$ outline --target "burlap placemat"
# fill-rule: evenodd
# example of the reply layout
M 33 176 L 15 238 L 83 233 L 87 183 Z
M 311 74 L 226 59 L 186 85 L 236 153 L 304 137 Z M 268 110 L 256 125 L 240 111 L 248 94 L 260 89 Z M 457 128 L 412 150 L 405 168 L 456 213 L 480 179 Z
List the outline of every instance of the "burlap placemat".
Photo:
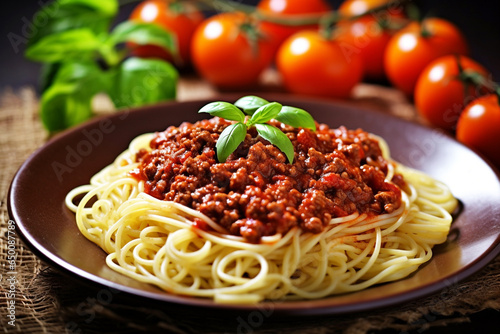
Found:
M 6 200 L 8 188 L 17 169 L 34 150 L 45 142 L 47 136 L 40 124 L 37 114 L 38 102 L 36 94 L 32 88 L 24 88 L 16 91 L 8 90 L 1 93 L 0 100 L 0 261 L 0 323 L 6 333 L 136 333 L 140 332 L 193 333 L 198 332 L 221 333 L 221 324 L 205 319 L 202 324 L 156 309 L 149 309 L 136 304 L 99 301 L 95 293 L 78 283 L 73 282 L 40 261 L 21 241 L 18 235 L 9 233 L 9 226 L 13 224 L 8 217 Z M 473 277 L 463 282 L 453 284 L 436 295 L 393 308 L 362 314 L 355 314 L 347 316 L 317 318 L 310 321 L 302 319 L 270 322 L 258 327 L 227 327 L 223 332 L 271 333 L 285 331 L 289 333 L 323 333 L 328 332 L 361 333 L 382 329 L 391 329 L 402 332 L 413 330 L 420 332 L 428 328 L 460 322 L 468 322 L 470 314 L 487 309 L 500 310 L 500 258 L 497 258 Z M 355 103 L 380 109 L 407 119 L 416 120 L 416 116 L 412 108 L 401 95 L 388 88 L 366 85 L 362 85 L 357 89 Z M 179 100 L 211 97 L 217 92 L 195 80 L 185 79 L 179 88 Z M 15 255 L 14 270 L 8 259 Z M 105 110 L 107 106 L 104 101 L 101 105 Z

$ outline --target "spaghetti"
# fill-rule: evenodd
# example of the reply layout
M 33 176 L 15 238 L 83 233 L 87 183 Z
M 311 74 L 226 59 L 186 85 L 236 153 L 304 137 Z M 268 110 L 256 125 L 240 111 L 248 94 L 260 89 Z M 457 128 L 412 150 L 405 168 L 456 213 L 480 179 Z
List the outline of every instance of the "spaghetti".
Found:
M 114 270 L 139 281 L 153 284 L 170 293 L 208 298 L 225 303 L 255 303 L 263 300 L 292 299 L 312 299 L 365 289 L 376 284 L 397 280 L 406 277 L 431 258 L 433 246 L 446 240 L 452 220 L 451 214 L 457 203 L 447 186 L 425 174 L 390 160 L 388 146 L 382 138 L 377 138 L 384 158 L 390 161 L 385 179 L 388 183 L 398 174 L 403 175 L 406 185 L 401 192 L 401 205 L 392 212 L 375 215 L 356 211 L 341 217 L 333 217 L 320 233 L 310 233 L 295 225 L 286 232 L 262 236 L 258 243 L 248 242 L 244 237 L 228 233 L 227 229 L 199 211 L 175 202 L 158 199 L 145 192 L 145 182 L 131 175 L 141 165 L 137 158 L 138 152 L 150 151 L 153 134 L 145 134 L 134 139 L 127 150 L 117 157 L 114 162 L 92 177 L 89 184 L 74 189 L 66 196 L 66 206 L 75 212 L 77 227 L 85 237 L 101 247 L 107 253 L 106 264 Z M 198 228 L 201 221 L 207 228 Z

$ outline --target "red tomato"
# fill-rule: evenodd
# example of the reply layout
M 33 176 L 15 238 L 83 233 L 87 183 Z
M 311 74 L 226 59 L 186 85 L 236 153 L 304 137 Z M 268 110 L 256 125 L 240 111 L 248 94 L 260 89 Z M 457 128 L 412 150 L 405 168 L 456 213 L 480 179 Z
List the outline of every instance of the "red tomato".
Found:
M 175 58 L 162 48 L 153 45 L 141 46 L 134 49 L 132 53 L 137 56 L 147 58 L 151 57 L 162 58 L 172 62 L 178 67 L 184 67 L 190 63 L 190 46 L 192 36 L 196 28 L 204 19 L 203 14 L 192 4 L 188 2 L 177 2 L 170 0 L 149 0 L 140 3 L 132 12 L 130 16 L 130 20 L 140 22 L 153 23 L 157 24 L 175 35 L 177 40 L 179 55 Z
M 500 105 L 499 97 L 495 94 L 490 94 L 477 99 L 468 104 L 461 114 L 457 124 L 457 130 L 456 135 L 458 140 L 466 145 L 479 152 L 499 168 L 500 168 Z
M 345 52 L 338 41 L 324 39 L 318 31 L 307 30 L 295 34 L 286 39 L 279 49 L 276 60 L 276 64 L 284 84 L 288 90 L 294 93 L 337 98 L 346 98 L 350 96 L 353 87 L 361 81 L 363 73 L 363 66 L 361 56 L 355 53 L 350 54 Z
M 422 21 L 422 23 L 414 22 L 399 31 L 392 37 L 387 46 L 384 59 L 386 74 L 389 80 L 394 86 L 402 91 L 409 96 L 412 96 L 417 79 L 423 69 L 433 60 L 439 57 L 449 54 L 467 54 L 467 48 L 465 38 L 456 26 L 445 20 L 437 18 L 430 18 Z
M 257 5 L 257 9 L 267 15 L 278 15 L 282 16 L 286 15 L 305 14 L 317 14 L 326 13 L 332 10 L 332 8 L 326 1 L 322 0 L 261 0 Z M 268 34 L 276 51 L 279 46 L 286 38 L 299 31 L 305 29 L 313 29 L 318 27 L 314 25 L 300 26 L 283 25 L 269 22 L 262 22 L 263 28 Z
M 458 60 L 463 71 L 476 72 L 485 77 L 489 75 L 488 71 L 481 65 L 465 56 L 448 55 L 438 58 L 427 65 L 420 75 L 416 83 L 414 97 L 415 105 L 419 113 L 432 124 L 438 127 L 448 130 L 453 130 L 460 114 L 466 104 L 485 92 L 484 87 L 477 87 L 471 83 L 459 78 L 460 72 Z
M 338 25 L 339 33 L 339 38 L 344 42 L 343 47 L 358 53 L 362 56 L 365 70 L 365 77 L 371 79 L 381 79 L 385 78 L 384 62 L 384 56 L 386 47 L 395 30 L 400 28 L 401 25 L 406 23 L 403 7 L 400 3 L 394 3 L 386 8 L 363 16 L 353 21 L 349 20 L 342 20 Z M 362 15 L 368 11 L 384 4 L 388 3 L 388 0 L 347 0 L 340 5 L 339 11 L 342 16 L 347 17 Z
M 338 24 L 339 34 L 338 38 L 342 43 L 342 47 L 352 53 L 359 53 L 363 59 L 364 67 L 365 77 L 371 79 L 382 79 L 385 77 L 384 62 L 384 55 L 386 47 L 393 34 L 389 29 L 385 29 L 378 23 L 374 17 L 368 15 L 360 18 L 352 22 L 343 22 Z
M 257 23 L 251 21 L 247 15 L 237 12 L 227 12 L 210 17 L 200 25 L 193 36 L 191 54 L 193 63 L 200 75 L 219 88 L 228 89 L 246 88 L 258 82 L 261 72 L 270 65 L 273 56 L 271 44 L 264 38 L 254 38 L 259 35 L 260 28 Z

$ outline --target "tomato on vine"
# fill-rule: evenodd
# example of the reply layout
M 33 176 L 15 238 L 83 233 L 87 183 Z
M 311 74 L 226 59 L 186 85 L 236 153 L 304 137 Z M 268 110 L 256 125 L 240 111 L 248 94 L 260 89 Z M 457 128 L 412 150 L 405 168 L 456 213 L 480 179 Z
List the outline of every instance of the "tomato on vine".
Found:
M 407 26 L 396 33 L 388 43 L 384 58 L 384 63 L 386 74 L 390 82 L 408 96 L 412 96 L 418 77 L 427 64 L 437 58 L 450 54 L 454 54 L 467 55 L 467 46 L 465 38 L 459 29 L 447 20 L 436 18 L 429 18 L 419 22 L 412 22 Z
M 186 67 L 190 62 L 190 46 L 192 36 L 197 26 L 201 24 L 204 19 L 204 15 L 194 4 L 190 2 L 170 0 L 148 0 L 142 2 L 134 8 L 130 16 L 131 21 L 150 23 L 155 23 L 176 36 L 177 44 L 178 54 L 174 55 L 157 46 L 149 45 L 134 47 L 132 53 L 137 56 L 144 58 L 161 58 L 172 62 L 178 67 Z
M 240 12 L 227 12 L 212 16 L 204 21 L 193 34 L 191 55 L 194 66 L 201 76 L 219 88 L 232 89 L 247 88 L 257 83 L 263 70 L 269 66 L 273 56 L 272 47 L 269 41 L 264 38 L 259 23 L 254 21 L 251 17 Z
M 364 76 L 368 79 L 382 79 L 385 77 L 384 62 L 384 56 L 386 47 L 393 34 L 392 30 L 385 27 L 372 16 L 364 16 L 354 21 L 348 21 L 339 23 L 339 33 L 338 38 L 343 44 L 343 48 L 347 50 L 351 53 L 359 53 L 363 59 L 364 67 Z
M 457 123 L 456 136 L 459 141 L 477 151 L 483 155 L 500 169 L 500 97 L 496 94 L 490 94 L 478 98 L 469 103 L 463 111 Z
M 361 81 L 363 74 L 363 63 L 360 55 L 356 53 L 346 53 L 338 40 L 324 37 L 318 31 L 307 30 L 294 34 L 284 41 L 277 53 L 276 64 L 285 86 L 290 92 L 318 96 L 340 98 L 346 98 L 350 96 L 353 88 Z
M 433 125 L 448 130 L 454 130 L 459 116 L 466 104 L 486 92 L 486 88 L 473 81 L 473 76 L 480 76 L 487 79 L 489 73 L 485 68 L 475 61 L 465 56 L 448 55 L 439 58 L 433 61 L 424 68 L 417 81 L 414 93 L 414 99 L 415 105 L 419 113 Z
M 261 0 L 257 5 L 257 9 L 264 14 L 270 16 L 279 16 L 283 17 L 287 15 L 294 16 L 292 15 L 313 14 L 319 14 L 331 12 L 332 8 L 327 1 L 321 0 Z M 268 33 L 267 37 L 271 39 L 275 50 L 277 50 L 279 46 L 286 38 L 299 31 L 305 29 L 314 29 L 318 27 L 317 25 L 288 25 L 264 21 L 262 24 L 264 29 Z
M 389 41 L 396 31 L 400 29 L 407 21 L 402 6 L 396 7 L 389 7 L 376 12 L 363 15 L 367 11 L 388 3 L 388 0 L 349 0 L 342 3 L 339 8 L 339 12 L 343 19 L 339 22 L 338 26 L 340 33 L 338 37 L 342 40 L 346 49 L 350 49 L 354 52 L 360 53 L 363 59 L 365 74 L 365 78 L 379 80 L 385 78 L 384 61 L 384 56 L 386 47 Z M 346 18 L 362 15 L 362 16 L 353 20 Z

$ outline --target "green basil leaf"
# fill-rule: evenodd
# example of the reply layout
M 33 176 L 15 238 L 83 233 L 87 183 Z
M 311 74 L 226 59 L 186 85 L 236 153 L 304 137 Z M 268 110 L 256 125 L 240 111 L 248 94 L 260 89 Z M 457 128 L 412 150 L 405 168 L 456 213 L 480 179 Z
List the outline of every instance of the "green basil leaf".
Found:
M 91 9 L 96 12 L 102 13 L 106 16 L 111 17 L 117 15 L 119 5 L 117 0 L 58 0 L 60 6 L 75 5 L 79 5 L 87 7 Z
M 246 114 L 251 115 L 259 108 L 269 103 L 268 101 L 264 99 L 257 96 L 249 95 L 251 96 L 245 96 L 237 100 L 234 104 L 234 105 L 243 110 Z
M 102 91 L 105 91 L 111 84 L 108 79 L 108 77 L 95 62 L 89 61 L 70 61 L 58 64 L 57 70 L 53 76 L 51 86 L 46 89 L 42 95 L 40 112 L 43 123 L 49 131 L 55 131 L 64 129 L 80 123 L 88 119 L 92 116 L 91 103 L 93 96 Z
M 309 113 L 302 109 L 288 106 L 283 106 L 281 110 L 275 119 L 283 123 L 291 126 L 295 128 L 306 128 L 315 131 L 316 127 L 315 122 L 313 118 Z
M 255 126 L 259 135 L 272 144 L 278 147 L 287 157 L 290 163 L 293 163 L 294 155 L 294 148 L 292 143 L 288 137 L 280 130 L 273 126 L 268 124 L 256 124 Z
M 132 57 L 121 63 L 112 73 L 112 79 L 113 84 L 109 89 L 108 93 L 117 108 L 139 106 L 156 103 L 156 102 L 172 100 L 176 98 L 176 93 L 177 83 L 179 75 L 176 69 L 169 63 L 165 61 L 157 59 L 145 59 Z
M 217 141 L 216 146 L 217 157 L 220 163 L 225 162 L 228 156 L 235 151 L 240 144 L 244 141 L 246 134 L 246 126 L 242 123 L 238 122 L 230 125 L 225 128 L 220 135 Z
M 77 85 L 77 88 L 80 94 L 84 94 L 91 97 L 100 92 L 107 91 L 111 84 L 109 77 L 106 73 L 102 71 L 96 63 L 92 61 L 73 61 L 61 63 L 57 72 L 53 80 L 53 84 L 64 83 L 72 83 Z
M 41 98 L 40 105 L 40 113 L 42 122 L 46 129 L 52 132 L 65 129 L 72 126 L 80 123 L 92 117 L 91 102 L 91 97 L 79 90 L 77 84 L 67 83 L 61 83 L 53 85 L 45 91 Z
M 178 52 L 177 41 L 176 36 L 157 25 L 152 23 L 144 23 L 129 21 L 124 21 L 115 27 L 111 33 L 110 38 L 111 43 L 116 44 L 124 42 L 132 42 L 141 45 L 155 45 L 163 48 L 175 56 Z
M 234 105 L 230 103 L 221 101 L 216 101 L 218 102 L 213 102 L 206 105 L 201 108 L 198 112 L 201 113 L 208 113 L 213 116 L 217 116 L 228 120 L 232 120 L 242 122 L 245 120 L 245 115 Z
M 101 69 L 95 62 L 91 61 L 72 61 L 68 62 L 59 63 L 60 65 L 58 70 L 54 77 L 54 82 L 64 82 L 68 83 L 81 81 L 82 79 L 86 79 L 90 80 L 84 84 L 89 84 L 96 81 L 102 73 Z
M 107 35 L 112 21 L 114 17 L 98 12 L 94 9 L 76 4 L 69 3 L 61 6 L 59 1 L 54 1 L 42 7 L 35 15 L 32 23 L 33 31 L 28 40 L 28 47 L 34 45 L 45 37 L 65 31 L 84 28 L 91 30 L 97 36 Z M 45 23 L 36 25 L 38 16 Z
M 249 127 L 252 125 L 259 123 L 265 123 L 274 118 L 278 115 L 282 107 L 282 105 L 276 102 L 272 102 L 258 108 L 247 122 L 247 126 Z
M 41 71 L 38 83 L 39 89 L 41 93 L 42 93 L 51 86 L 61 66 L 61 62 L 56 62 L 58 63 L 46 63 L 42 64 Z
M 70 59 L 80 59 L 85 57 L 85 55 L 91 55 L 96 53 L 99 49 L 101 45 L 101 41 L 97 37 L 90 29 L 84 28 L 81 29 L 69 30 L 44 37 L 37 43 L 27 48 L 25 55 L 29 60 L 44 62 L 55 62 L 64 61 Z

